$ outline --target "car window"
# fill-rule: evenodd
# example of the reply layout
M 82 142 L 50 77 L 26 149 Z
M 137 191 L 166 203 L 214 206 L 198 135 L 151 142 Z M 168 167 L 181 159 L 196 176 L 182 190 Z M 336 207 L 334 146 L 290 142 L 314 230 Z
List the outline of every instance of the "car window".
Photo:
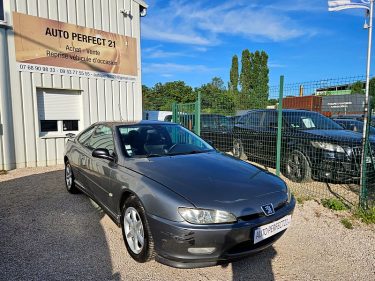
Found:
M 126 157 L 139 157 L 162 156 L 201 152 L 203 152 L 214 149 L 210 145 L 186 129 L 181 126 L 169 124 L 164 125 L 158 124 L 146 124 L 123 126 L 117 128 L 120 136 L 123 150 Z
M 109 126 L 100 125 L 96 127 L 96 128 L 90 139 L 87 143 L 87 147 L 88 147 L 93 150 L 93 149 L 102 148 L 108 149 L 108 150 L 111 155 L 114 151 L 114 144 L 112 130 Z
M 79 136 L 78 141 L 80 143 L 83 145 L 85 145 L 87 143 L 96 127 L 94 126 L 95 127 L 91 127 L 87 129 Z
M 276 112 L 271 111 L 269 112 L 265 112 L 264 115 L 262 125 L 262 127 L 267 128 L 273 128 L 277 127 L 278 123 L 277 116 Z
M 256 127 L 260 126 L 261 116 L 262 116 L 262 112 L 251 112 L 247 114 L 243 116 L 243 117 L 240 121 L 244 123 L 244 124 L 248 126 L 252 126 Z
M 320 114 L 315 112 L 301 111 L 297 111 L 293 112 L 288 112 L 282 113 L 289 126 L 294 129 L 303 130 L 342 130 L 343 128 L 339 124 L 328 118 Z

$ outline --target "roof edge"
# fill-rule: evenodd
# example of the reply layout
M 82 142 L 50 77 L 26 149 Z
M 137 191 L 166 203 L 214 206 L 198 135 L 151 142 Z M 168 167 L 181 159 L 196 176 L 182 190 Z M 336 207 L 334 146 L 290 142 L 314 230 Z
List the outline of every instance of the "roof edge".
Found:
M 144 8 L 148 9 L 146 8 L 148 8 L 148 4 L 146 4 L 146 2 L 142 0 L 132 0 L 137 3 Z

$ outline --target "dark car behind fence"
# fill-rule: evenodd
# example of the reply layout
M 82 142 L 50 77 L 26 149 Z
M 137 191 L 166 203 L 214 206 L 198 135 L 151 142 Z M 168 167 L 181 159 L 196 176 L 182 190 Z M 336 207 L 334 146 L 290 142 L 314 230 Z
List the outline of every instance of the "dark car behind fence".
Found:
M 374 139 L 370 137 L 367 148 L 366 164 L 362 166 L 362 133 L 344 129 L 332 119 L 338 116 L 364 116 L 364 90 L 352 89 L 352 85 L 358 81 L 365 81 L 363 76 L 343 79 L 330 79 L 305 83 L 283 84 L 281 100 L 287 101 L 282 109 L 282 118 L 279 124 L 278 106 L 280 94 L 280 85 L 269 88 L 269 92 L 265 94 L 262 102 L 257 94 L 255 99 L 253 93 L 244 93 L 240 91 L 226 90 L 227 102 L 206 102 L 204 93 L 192 104 L 175 104 L 173 108 L 173 121 L 181 124 L 198 134 L 222 151 L 263 167 L 271 172 L 277 173 L 279 168 L 281 174 L 295 192 L 303 196 L 338 197 L 349 205 L 375 206 L 375 146 Z M 277 147 L 278 135 L 281 141 L 279 159 Z M 363 171 L 364 184 L 360 186 L 360 178 Z

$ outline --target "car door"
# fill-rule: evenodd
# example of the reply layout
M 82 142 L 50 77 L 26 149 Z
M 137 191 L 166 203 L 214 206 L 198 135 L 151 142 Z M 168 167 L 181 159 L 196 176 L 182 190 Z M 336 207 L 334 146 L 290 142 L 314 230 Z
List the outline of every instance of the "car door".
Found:
M 260 128 L 260 124 L 262 113 L 261 111 L 253 111 L 248 113 L 240 119 L 236 134 L 241 140 L 246 154 L 250 160 L 255 158 L 259 158 L 259 151 L 260 145 L 259 140 Z
M 107 160 L 107 159 L 95 158 L 90 155 L 87 159 L 87 163 L 85 172 L 87 187 L 92 195 L 101 203 L 108 207 L 109 207 L 111 200 L 112 194 L 110 191 L 110 178 L 112 169 L 114 165 L 113 161 Z M 92 135 L 88 144 L 88 147 L 92 153 L 93 149 L 102 148 L 108 149 L 109 153 L 113 155 L 115 151 L 114 146 L 113 132 L 111 127 L 104 125 L 98 125 Z
M 264 164 L 268 166 L 272 166 L 275 162 L 276 154 L 277 140 L 277 136 L 278 120 L 276 111 L 264 111 L 261 120 L 261 124 L 258 137 L 258 145 L 259 149 L 258 150 L 259 156 Z
M 85 185 L 84 168 L 85 170 L 87 156 L 90 155 L 90 152 L 86 146 L 92 134 L 96 127 L 94 126 L 88 128 L 79 135 L 75 141 L 75 145 L 72 148 L 69 156 L 69 160 L 74 170 L 74 175 L 76 183 L 85 189 Z

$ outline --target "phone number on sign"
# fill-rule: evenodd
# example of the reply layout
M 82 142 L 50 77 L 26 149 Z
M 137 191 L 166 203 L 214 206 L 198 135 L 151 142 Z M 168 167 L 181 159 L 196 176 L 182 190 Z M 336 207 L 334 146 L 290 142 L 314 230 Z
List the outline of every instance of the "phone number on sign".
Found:
M 102 72 L 88 71 L 73 69 L 57 67 L 50 66 L 38 65 L 20 63 L 18 66 L 18 70 L 23 71 L 54 74 L 64 75 L 93 78 L 106 78 L 116 80 L 136 81 L 136 77 L 131 76 L 127 76 L 109 73 Z

